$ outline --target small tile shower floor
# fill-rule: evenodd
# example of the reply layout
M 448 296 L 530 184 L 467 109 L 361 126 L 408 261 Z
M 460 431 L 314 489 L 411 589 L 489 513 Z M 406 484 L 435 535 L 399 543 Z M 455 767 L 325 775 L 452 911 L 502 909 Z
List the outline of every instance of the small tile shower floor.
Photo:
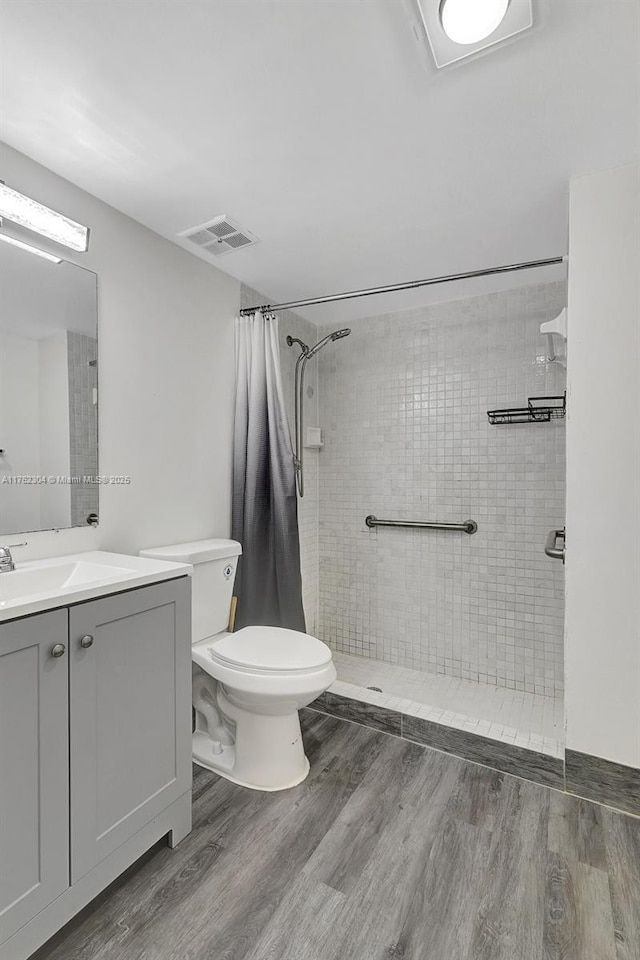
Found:
M 562 757 L 564 748 L 564 709 L 562 700 L 450 677 L 433 675 L 372 660 L 335 652 L 333 656 L 339 678 L 329 689 L 333 693 L 373 704 L 519 746 L 556 757 Z M 381 693 L 369 688 L 380 687 Z

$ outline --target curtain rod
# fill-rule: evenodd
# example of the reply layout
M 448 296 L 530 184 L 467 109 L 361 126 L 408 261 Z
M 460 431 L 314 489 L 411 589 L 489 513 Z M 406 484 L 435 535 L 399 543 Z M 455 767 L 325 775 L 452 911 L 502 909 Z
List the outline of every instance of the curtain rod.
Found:
M 426 279 L 346 292 L 329 296 L 312 298 L 273 305 L 267 304 L 247 308 L 240 310 L 240 315 L 245 316 L 255 313 L 256 311 L 273 313 L 319 304 L 418 288 L 426 286 L 485 276 L 495 275 L 546 266 L 556 265 L 565 262 L 568 258 L 564 256 L 530 261 Z

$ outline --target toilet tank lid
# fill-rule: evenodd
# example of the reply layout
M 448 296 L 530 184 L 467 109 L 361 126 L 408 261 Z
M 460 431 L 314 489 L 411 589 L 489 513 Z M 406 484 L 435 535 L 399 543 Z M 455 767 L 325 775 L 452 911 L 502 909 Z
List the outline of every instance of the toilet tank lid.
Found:
M 236 557 L 242 553 L 242 545 L 237 541 L 225 539 L 208 539 L 146 549 L 140 551 L 140 556 L 171 561 L 194 564 L 220 559 Z

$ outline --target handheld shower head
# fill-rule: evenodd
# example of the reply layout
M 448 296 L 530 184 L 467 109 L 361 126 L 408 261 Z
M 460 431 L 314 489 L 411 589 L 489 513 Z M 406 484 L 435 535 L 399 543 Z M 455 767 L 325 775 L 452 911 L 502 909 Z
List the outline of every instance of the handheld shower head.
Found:
M 330 333 L 317 343 L 310 349 L 308 356 L 309 359 L 322 349 L 327 343 L 332 342 L 347 336 L 352 332 L 349 328 L 344 328 Z
M 327 335 L 311 348 L 301 340 L 290 335 L 286 336 L 286 343 L 290 348 L 294 343 L 300 345 L 300 352 L 296 360 L 294 396 L 295 400 L 295 439 L 294 462 L 298 492 L 300 497 L 304 496 L 303 455 L 304 413 L 304 376 L 307 362 L 327 344 L 350 335 L 351 331 L 349 328 L 342 328 Z

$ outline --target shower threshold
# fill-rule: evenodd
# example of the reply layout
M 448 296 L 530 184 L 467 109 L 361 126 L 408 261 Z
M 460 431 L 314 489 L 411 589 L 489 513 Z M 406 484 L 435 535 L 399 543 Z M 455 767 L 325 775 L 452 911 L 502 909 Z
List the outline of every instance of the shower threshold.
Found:
M 556 758 L 564 757 L 564 708 L 562 699 L 544 696 L 447 676 L 429 674 L 370 659 L 334 652 L 333 657 L 339 677 L 329 689 L 330 693 L 411 717 L 415 717 L 482 737 Z

